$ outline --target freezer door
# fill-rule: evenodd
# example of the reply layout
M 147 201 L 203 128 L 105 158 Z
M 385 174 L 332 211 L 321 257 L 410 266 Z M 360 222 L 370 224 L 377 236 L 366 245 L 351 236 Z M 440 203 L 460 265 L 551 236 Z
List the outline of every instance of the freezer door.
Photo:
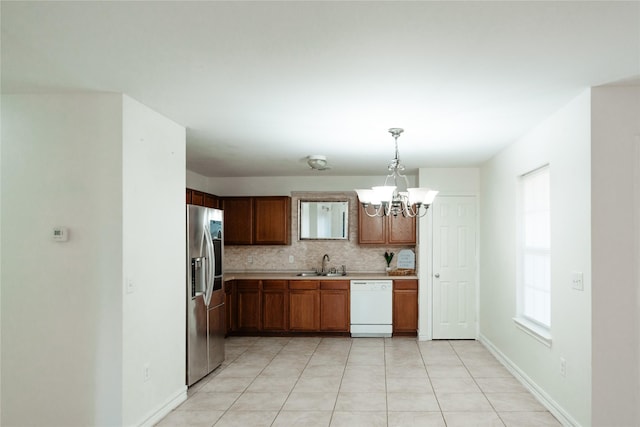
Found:
M 209 362 L 209 372 L 221 365 L 225 357 L 225 313 L 225 304 L 220 304 L 208 310 L 209 332 Z

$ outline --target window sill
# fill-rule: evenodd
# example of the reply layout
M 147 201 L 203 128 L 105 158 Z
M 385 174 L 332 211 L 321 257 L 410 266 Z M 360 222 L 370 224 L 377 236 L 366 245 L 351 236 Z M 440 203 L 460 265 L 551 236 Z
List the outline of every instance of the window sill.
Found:
M 518 317 L 514 317 L 513 320 L 517 327 L 521 330 L 534 338 L 540 342 L 550 348 L 552 344 L 552 338 L 550 333 L 548 329 L 542 327 L 524 318 Z

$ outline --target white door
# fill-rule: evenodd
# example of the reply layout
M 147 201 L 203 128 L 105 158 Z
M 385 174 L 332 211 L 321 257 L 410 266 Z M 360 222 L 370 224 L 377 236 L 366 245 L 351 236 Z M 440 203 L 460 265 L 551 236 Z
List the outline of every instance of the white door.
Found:
M 433 339 L 476 339 L 476 287 L 477 267 L 476 244 L 476 197 L 454 197 L 438 196 L 432 206 L 433 214 Z

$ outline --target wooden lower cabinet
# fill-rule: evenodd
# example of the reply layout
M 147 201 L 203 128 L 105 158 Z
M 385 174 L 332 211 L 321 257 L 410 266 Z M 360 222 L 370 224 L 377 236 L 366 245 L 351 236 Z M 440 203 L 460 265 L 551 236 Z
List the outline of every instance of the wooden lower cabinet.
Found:
M 320 331 L 350 332 L 350 281 L 324 281 L 320 283 Z
M 238 331 L 247 332 L 257 332 L 260 328 L 260 280 L 239 280 L 235 282 L 236 312 L 236 327 Z
M 319 281 L 289 281 L 289 330 L 296 331 L 310 332 L 319 330 L 320 317 L 319 314 L 320 304 Z
M 282 332 L 287 330 L 288 310 L 289 303 L 288 290 L 288 282 L 285 280 L 264 280 L 262 284 L 261 315 L 262 322 L 261 326 L 261 330 L 266 331 Z
M 418 280 L 394 280 L 393 287 L 393 334 L 404 335 L 416 335 L 418 327 Z
M 240 334 L 255 333 L 275 334 L 286 333 L 323 333 L 348 334 L 350 329 L 350 280 L 235 280 L 225 285 L 225 290 L 227 309 L 227 332 Z M 416 335 L 418 327 L 418 279 L 395 279 L 393 286 L 393 335 Z

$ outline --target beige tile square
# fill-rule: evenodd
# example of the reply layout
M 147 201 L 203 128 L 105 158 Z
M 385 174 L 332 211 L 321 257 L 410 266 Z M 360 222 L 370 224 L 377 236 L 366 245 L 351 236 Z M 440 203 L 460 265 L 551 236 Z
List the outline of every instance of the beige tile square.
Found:
M 306 367 L 302 373 L 302 378 L 325 377 L 339 377 L 343 375 L 345 368 L 345 364 L 332 364 L 328 365 L 310 365 Z
M 260 375 L 254 380 L 246 390 L 249 392 L 290 392 L 293 388 L 298 380 L 298 376 L 287 376 L 273 377 Z
M 232 406 L 230 410 L 235 411 L 277 411 L 281 409 L 289 393 L 277 392 L 264 393 L 252 392 L 244 392 Z
M 511 392 L 522 393 L 527 392 L 526 388 L 517 380 L 512 377 L 500 377 L 496 378 L 475 378 L 476 382 L 482 391 L 486 393 L 502 393 Z
M 375 375 L 365 376 L 351 375 L 349 376 L 345 375 L 341 381 L 340 390 L 342 392 L 386 392 L 385 375 Z
M 531 412 L 538 411 L 542 412 L 546 410 L 532 394 L 528 393 L 486 393 L 486 396 L 497 412 Z
M 264 366 L 248 365 L 242 365 L 233 363 L 224 369 L 218 374 L 217 378 L 238 377 L 247 377 L 254 378 L 258 376 L 265 367 Z
M 254 427 L 266 427 L 270 426 L 276 417 L 279 411 L 227 411 L 218 421 L 215 425 L 215 427 L 245 427 L 249 426 Z
M 442 412 L 492 412 L 493 409 L 486 397 L 481 393 L 441 393 L 437 395 Z
M 384 377 L 385 373 L 385 367 L 376 365 L 351 365 L 347 364 L 343 374 L 346 376 L 377 376 Z
M 292 392 L 288 397 L 283 407 L 283 411 L 333 411 L 334 409 L 337 397 L 337 393 L 333 392 L 327 392 L 323 393 L 317 392 Z
M 560 427 L 561 423 L 549 412 L 504 412 L 499 414 L 507 427 Z
M 420 393 L 400 392 L 398 393 L 387 393 L 387 405 L 388 411 L 400 412 L 403 411 L 439 411 L 440 409 L 434 393 Z
M 463 412 L 457 413 L 443 412 L 447 427 L 503 427 L 504 425 L 499 416 L 494 412 Z
M 169 414 L 158 423 L 155 427 L 181 427 L 185 426 L 202 427 L 211 427 L 224 413 L 224 411 L 197 411 L 174 411 Z
M 330 426 L 333 427 L 387 427 L 387 416 L 386 412 L 341 412 L 335 411 Z
M 474 378 L 482 378 L 480 377 L 489 378 L 507 377 L 511 378 L 513 377 L 509 371 L 501 365 L 497 364 L 491 365 L 467 365 L 468 370 Z
M 396 392 L 428 393 L 434 393 L 430 381 L 426 375 L 423 377 L 386 377 L 387 393 Z
M 443 393 L 473 393 L 482 391 L 477 385 L 473 378 L 443 378 L 438 377 L 430 379 L 434 390 L 437 394 Z
M 388 412 L 388 427 L 445 427 L 445 423 L 442 414 L 439 412 Z
M 338 395 L 335 407 L 335 411 L 351 412 L 352 411 L 377 411 L 386 410 L 386 393 L 366 393 L 362 392 L 352 393 L 339 392 Z
M 338 392 L 342 378 L 341 376 L 331 377 L 301 377 L 293 389 L 294 392 Z
M 405 366 L 391 365 L 387 364 L 386 368 L 387 376 L 396 377 L 416 377 L 425 376 L 427 372 L 426 368 L 423 366 Z
M 426 370 L 430 378 L 470 378 L 471 376 L 469 372 L 466 367 L 462 366 L 433 365 L 428 365 Z
M 271 427 L 328 427 L 330 423 L 332 412 L 328 411 L 281 411 L 276 418 Z
M 182 411 L 207 410 L 227 410 L 241 395 L 241 393 L 229 392 L 207 392 L 201 391 L 189 398 L 176 409 Z
M 201 389 L 202 392 L 243 392 L 251 383 L 254 379 L 250 377 L 221 377 L 216 377 L 204 385 Z

